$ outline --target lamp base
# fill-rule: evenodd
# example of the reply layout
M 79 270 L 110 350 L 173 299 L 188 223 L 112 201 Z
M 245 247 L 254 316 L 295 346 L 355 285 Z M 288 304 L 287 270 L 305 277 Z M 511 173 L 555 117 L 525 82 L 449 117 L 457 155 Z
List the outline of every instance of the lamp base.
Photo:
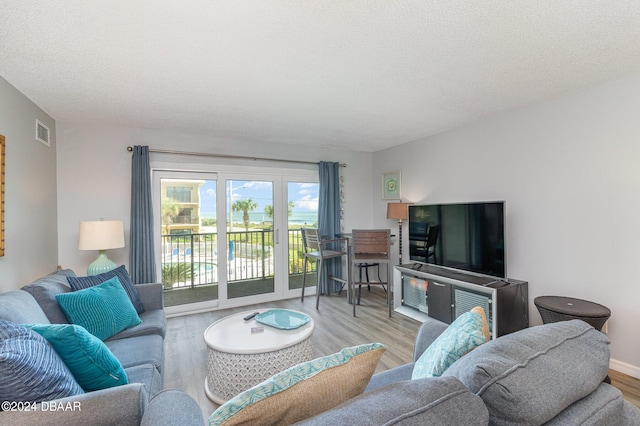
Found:
M 106 255 L 106 250 L 100 250 L 98 258 L 88 266 L 87 271 L 87 275 L 91 276 L 96 275 L 110 271 L 117 267 L 116 263 L 110 260 Z

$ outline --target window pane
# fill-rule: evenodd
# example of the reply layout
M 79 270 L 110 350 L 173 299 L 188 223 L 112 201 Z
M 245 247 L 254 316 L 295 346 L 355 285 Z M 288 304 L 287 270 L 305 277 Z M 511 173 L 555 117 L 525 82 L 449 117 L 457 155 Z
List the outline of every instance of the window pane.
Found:
M 307 227 L 318 227 L 318 205 L 319 183 L 289 182 L 287 190 L 288 192 L 288 216 L 289 268 L 289 289 L 302 288 L 302 282 L 304 262 L 304 250 L 300 228 Z M 306 286 L 315 286 L 316 281 L 315 268 L 315 262 L 308 262 L 307 269 Z
M 275 288 L 274 277 L 273 210 L 273 182 L 263 181 L 227 180 L 226 184 L 227 235 L 228 265 L 227 264 L 228 298 L 234 298 L 258 294 L 273 293 Z
M 216 181 L 199 179 L 174 179 L 162 178 L 160 182 L 161 186 L 161 194 L 162 272 L 162 280 L 165 291 L 165 305 L 169 306 L 218 299 L 217 241 L 216 220 Z

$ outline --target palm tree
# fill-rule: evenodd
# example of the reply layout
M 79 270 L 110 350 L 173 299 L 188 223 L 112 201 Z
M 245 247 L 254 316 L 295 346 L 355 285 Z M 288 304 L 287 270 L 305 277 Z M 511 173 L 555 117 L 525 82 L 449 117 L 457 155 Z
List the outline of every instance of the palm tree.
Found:
M 268 218 L 273 218 L 274 210 L 272 205 L 266 205 L 264 209 L 265 213 Z M 288 204 L 288 217 L 292 216 L 292 211 L 295 206 L 295 204 L 293 201 L 289 201 Z
M 266 205 L 264 209 L 265 215 L 269 218 L 273 218 L 274 211 L 273 210 L 273 206 L 271 205 Z
M 248 232 L 249 222 L 250 224 L 249 211 L 255 210 L 259 205 L 250 198 L 236 201 L 232 204 L 232 211 L 237 212 L 243 211 L 243 221 L 246 229 Z
M 169 231 L 168 226 L 172 224 L 176 216 L 180 215 L 181 208 L 180 204 L 177 200 L 170 198 L 165 198 L 161 204 L 161 216 L 162 224 L 165 228 L 164 233 L 168 235 Z

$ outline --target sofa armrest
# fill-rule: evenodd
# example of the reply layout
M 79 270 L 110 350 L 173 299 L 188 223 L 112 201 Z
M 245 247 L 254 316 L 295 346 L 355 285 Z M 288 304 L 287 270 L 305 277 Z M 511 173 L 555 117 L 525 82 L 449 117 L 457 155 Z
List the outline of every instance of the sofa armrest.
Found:
M 205 424 L 203 414 L 198 404 L 187 394 L 181 390 L 173 389 L 166 389 L 153 396 L 146 410 L 140 426 L 193 426 Z
M 25 407 L 32 410 L 0 411 L 0 424 L 20 426 L 45 424 L 49 426 L 83 426 L 93 424 L 98 425 L 139 425 L 145 411 L 148 397 L 143 385 L 138 383 L 134 383 L 55 400 L 41 403 L 37 407 Z
M 417 361 L 422 354 L 429 346 L 448 326 L 446 323 L 428 317 L 427 319 L 420 328 L 417 334 L 414 349 L 414 362 Z
M 142 284 L 136 284 L 135 287 L 138 293 L 139 298 L 145 309 L 147 311 L 159 309 L 163 309 L 164 305 L 163 296 L 163 288 L 162 283 L 144 283 Z

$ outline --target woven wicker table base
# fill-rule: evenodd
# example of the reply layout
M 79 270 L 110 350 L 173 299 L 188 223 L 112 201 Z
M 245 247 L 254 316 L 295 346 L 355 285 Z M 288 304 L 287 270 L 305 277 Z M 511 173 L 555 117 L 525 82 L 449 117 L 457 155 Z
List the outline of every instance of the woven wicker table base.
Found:
M 221 352 L 208 347 L 207 364 L 207 377 L 205 381 L 205 392 L 210 399 L 218 404 L 222 404 L 233 397 L 267 379 L 275 374 L 300 363 L 313 359 L 313 351 L 311 335 L 306 339 L 292 346 L 279 350 L 255 354 L 236 354 Z

